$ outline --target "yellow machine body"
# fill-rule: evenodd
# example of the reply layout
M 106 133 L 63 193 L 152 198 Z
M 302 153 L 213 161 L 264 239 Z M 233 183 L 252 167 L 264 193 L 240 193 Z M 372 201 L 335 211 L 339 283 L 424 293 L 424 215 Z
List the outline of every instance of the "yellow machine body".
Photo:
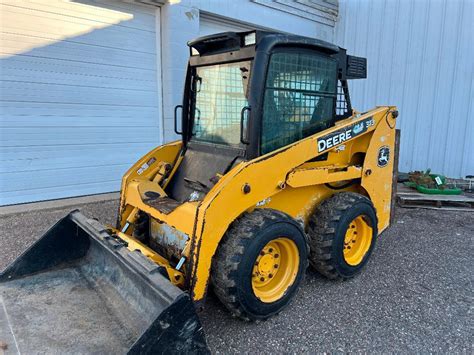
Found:
M 139 250 L 154 262 L 166 268 L 171 282 L 189 292 L 194 301 L 203 301 L 209 283 L 212 259 L 224 235 L 232 223 L 240 216 L 257 208 L 269 208 L 281 211 L 296 219 L 306 229 L 309 217 L 320 203 L 337 192 L 346 191 L 356 192 L 369 198 L 376 209 L 379 235 L 389 226 L 392 194 L 393 157 L 385 155 L 394 153 L 396 109 L 393 105 L 375 108 L 362 114 L 356 113 L 332 127 L 282 148 L 252 160 L 241 162 L 220 178 L 202 200 L 183 203 L 167 214 L 147 204 L 147 192 L 153 192 L 166 197 L 164 190 L 182 160 L 182 143 L 178 141 L 159 146 L 140 159 L 123 177 L 118 229 L 114 231 L 127 242 L 130 250 Z M 168 226 L 178 236 L 186 239 L 180 254 L 185 262 L 179 269 L 168 260 L 133 237 L 133 223 L 140 211 Z M 317 156 L 328 153 L 325 161 L 313 161 Z M 363 132 L 353 137 L 351 128 L 357 127 Z M 344 188 L 344 182 L 355 180 L 359 182 Z M 169 171 L 168 175 L 163 179 L 165 169 Z M 127 223 L 131 226 L 121 233 Z M 343 186 L 338 191 L 333 187 Z

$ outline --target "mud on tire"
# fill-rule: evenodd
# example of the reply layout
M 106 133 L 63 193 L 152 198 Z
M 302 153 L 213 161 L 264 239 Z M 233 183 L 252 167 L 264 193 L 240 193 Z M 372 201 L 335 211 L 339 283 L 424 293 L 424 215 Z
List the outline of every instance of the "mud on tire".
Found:
M 280 312 L 291 300 L 295 295 L 300 284 L 303 279 L 308 263 L 308 246 L 306 237 L 300 225 L 289 216 L 279 211 L 268 209 L 257 209 L 252 212 L 244 214 L 231 225 L 219 247 L 213 261 L 211 276 L 211 280 L 214 292 L 227 309 L 234 315 L 246 320 L 264 320 Z M 296 276 L 293 282 L 279 299 L 273 302 L 262 302 L 254 292 L 252 284 L 252 271 L 262 250 L 268 243 L 282 237 L 290 240 L 296 245 L 299 258 Z

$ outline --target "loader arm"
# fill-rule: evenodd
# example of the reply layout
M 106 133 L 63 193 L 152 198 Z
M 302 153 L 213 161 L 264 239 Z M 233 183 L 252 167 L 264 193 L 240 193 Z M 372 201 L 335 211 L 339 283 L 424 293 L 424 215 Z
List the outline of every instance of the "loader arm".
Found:
M 124 175 L 122 179 L 120 199 L 121 203 L 119 209 L 117 223 L 116 227 L 120 230 L 124 227 L 128 216 L 132 221 L 135 217 L 132 213 L 134 207 L 125 205 L 126 197 L 131 181 L 154 181 L 156 186 L 161 186 L 165 187 L 173 175 L 179 165 L 181 159 L 182 145 L 182 141 L 175 141 L 158 147 L 149 152 L 137 161 Z

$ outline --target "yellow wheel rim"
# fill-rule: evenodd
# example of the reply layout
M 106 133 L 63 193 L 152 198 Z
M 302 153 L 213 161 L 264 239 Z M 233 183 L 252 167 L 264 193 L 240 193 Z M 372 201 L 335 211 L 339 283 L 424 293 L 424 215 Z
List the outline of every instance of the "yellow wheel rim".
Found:
M 299 253 L 296 244 L 291 240 L 285 237 L 281 237 L 267 243 L 261 251 L 255 261 L 252 273 L 252 286 L 255 296 L 265 303 L 269 303 L 274 302 L 282 298 L 287 290 L 294 282 L 298 273 L 299 265 Z
M 369 249 L 372 242 L 373 232 L 369 224 L 364 220 L 363 216 L 359 216 L 351 221 L 346 232 L 344 241 L 343 252 L 344 258 L 347 264 L 354 266 L 358 265 L 363 259 Z

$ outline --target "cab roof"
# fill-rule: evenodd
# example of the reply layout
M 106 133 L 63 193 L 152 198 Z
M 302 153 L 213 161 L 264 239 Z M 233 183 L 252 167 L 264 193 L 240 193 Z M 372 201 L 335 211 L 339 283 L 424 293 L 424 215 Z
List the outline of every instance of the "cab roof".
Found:
M 297 35 L 278 32 L 273 32 L 258 30 L 254 31 L 238 32 L 226 32 L 205 36 L 189 41 L 188 44 L 192 52 L 193 47 L 201 56 L 223 53 L 230 51 L 235 51 L 248 46 L 255 46 L 256 50 L 270 51 L 274 46 L 295 46 L 318 49 L 329 54 L 337 54 L 342 48 L 328 42 L 321 40 Z

